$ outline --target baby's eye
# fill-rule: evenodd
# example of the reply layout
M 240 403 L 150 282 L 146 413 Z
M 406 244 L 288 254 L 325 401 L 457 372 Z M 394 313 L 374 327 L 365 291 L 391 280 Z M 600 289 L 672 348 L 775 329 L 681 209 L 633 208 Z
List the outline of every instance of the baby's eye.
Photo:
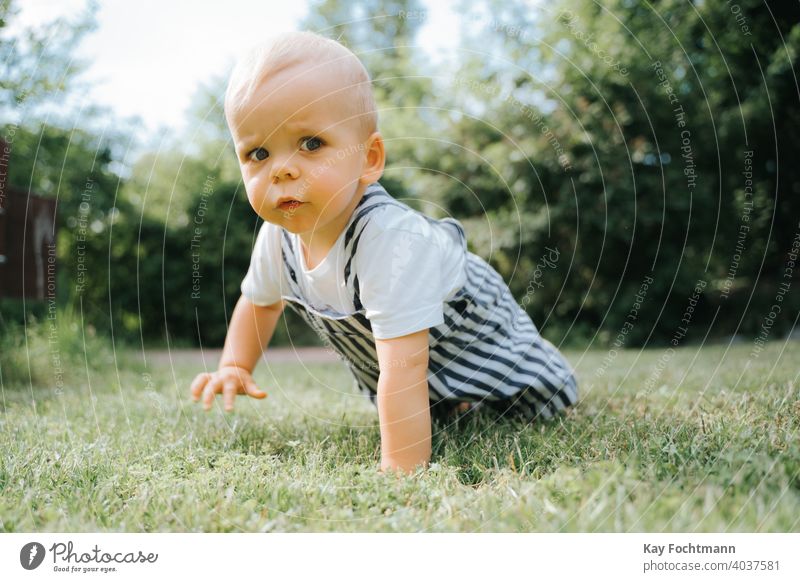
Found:
M 247 154 L 247 158 L 252 161 L 262 161 L 270 156 L 268 152 L 265 148 L 259 147 L 254 149 Z
M 304 138 L 301 142 L 301 148 L 305 151 L 314 151 L 320 148 L 323 144 L 322 140 L 317 137 L 310 137 Z

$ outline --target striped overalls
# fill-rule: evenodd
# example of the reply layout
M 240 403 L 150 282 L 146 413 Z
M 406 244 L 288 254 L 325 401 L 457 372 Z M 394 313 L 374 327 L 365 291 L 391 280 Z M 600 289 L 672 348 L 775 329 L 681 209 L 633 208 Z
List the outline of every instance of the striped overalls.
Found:
M 465 285 L 443 305 L 444 323 L 429 329 L 429 354 L 428 385 L 431 404 L 462 401 L 481 402 L 503 412 L 522 413 L 527 419 L 550 418 L 577 401 L 577 384 L 572 370 L 559 351 L 539 334 L 531 319 L 514 299 L 501 276 L 485 261 L 467 250 L 466 239 L 462 225 L 452 217 L 438 220 L 422 215 L 437 227 L 455 229 L 467 255 Z M 353 375 L 355 388 L 376 404 L 379 369 L 374 337 L 359 296 L 359 279 L 351 267 L 361 235 L 372 211 L 384 205 L 396 205 L 408 212 L 418 212 L 390 196 L 379 183 L 370 185 L 355 210 L 344 237 L 345 256 L 344 279 L 356 310 L 350 314 L 316 309 L 303 299 L 296 277 L 298 251 L 292 238 L 282 228 L 281 249 L 285 293 L 282 298 L 338 353 Z

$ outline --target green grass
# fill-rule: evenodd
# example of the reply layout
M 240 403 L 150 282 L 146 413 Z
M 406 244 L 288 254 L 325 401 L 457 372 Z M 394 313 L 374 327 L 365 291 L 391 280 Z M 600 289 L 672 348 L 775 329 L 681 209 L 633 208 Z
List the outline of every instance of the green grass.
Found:
M 122 368 L 108 354 L 72 375 L 61 395 L 44 383 L 4 382 L 1 392 L 0 531 L 618 531 L 797 531 L 800 517 L 800 408 L 797 376 L 800 360 L 796 343 L 769 345 L 756 360 L 749 360 L 750 345 L 678 349 L 658 377 L 654 376 L 664 350 L 622 351 L 599 378 L 606 352 L 568 353 L 581 378 L 581 402 L 557 421 L 528 425 L 484 414 L 435 429 L 431 469 L 408 477 L 378 474 L 379 435 L 375 408 L 352 392 L 350 377 L 341 365 L 260 365 L 255 377 L 271 396 L 262 402 L 239 397 L 233 415 L 222 412 L 220 399 L 210 414 L 188 398 L 188 383 L 198 370 L 189 367 L 151 369 L 149 380 L 130 355 Z

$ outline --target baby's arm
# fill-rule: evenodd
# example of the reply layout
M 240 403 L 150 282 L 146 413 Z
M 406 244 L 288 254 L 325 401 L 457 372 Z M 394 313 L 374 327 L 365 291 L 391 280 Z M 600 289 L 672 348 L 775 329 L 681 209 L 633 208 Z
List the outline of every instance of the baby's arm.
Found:
M 376 347 L 380 369 L 378 386 L 377 403 L 381 435 L 381 471 L 391 468 L 411 472 L 420 464 L 427 465 L 431 455 L 431 425 L 427 379 L 428 361 L 428 328 L 418 332 L 397 338 L 384 340 L 376 339 Z
M 269 343 L 283 308 L 283 300 L 268 306 L 257 306 L 242 295 L 236 305 L 232 315 L 218 369 L 215 373 L 200 373 L 192 383 L 190 390 L 194 401 L 198 401 L 202 393 L 205 410 L 209 410 L 216 394 L 223 393 L 225 410 L 232 411 L 234 398 L 238 394 L 245 394 L 257 398 L 264 398 L 267 394 L 258 389 L 251 375 L 261 355 Z

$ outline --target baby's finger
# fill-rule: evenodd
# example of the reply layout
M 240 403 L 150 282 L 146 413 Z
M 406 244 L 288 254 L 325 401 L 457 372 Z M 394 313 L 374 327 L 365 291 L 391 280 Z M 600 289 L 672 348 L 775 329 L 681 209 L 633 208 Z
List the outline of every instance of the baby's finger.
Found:
M 206 385 L 203 396 L 203 406 L 206 411 L 210 410 L 214 399 L 216 394 L 221 391 L 222 386 L 221 381 L 217 378 L 212 378 Z
M 224 409 L 229 412 L 233 410 L 234 401 L 237 393 L 237 382 L 232 380 L 228 380 L 224 382 L 223 389 L 223 395 Z
M 197 402 L 201 394 L 203 389 L 211 377 L 211 373 L 203 373 L 196 376 L 196 377 L 191 384 L 190 388 L 190 392 L 192 397 L 195 402 Z
M 255 398 L 262 399 L 268 396 L 267 394 L 259 389 L 254 381 L 250 380 L 245 385 L 245 393 L 250 396 Z

